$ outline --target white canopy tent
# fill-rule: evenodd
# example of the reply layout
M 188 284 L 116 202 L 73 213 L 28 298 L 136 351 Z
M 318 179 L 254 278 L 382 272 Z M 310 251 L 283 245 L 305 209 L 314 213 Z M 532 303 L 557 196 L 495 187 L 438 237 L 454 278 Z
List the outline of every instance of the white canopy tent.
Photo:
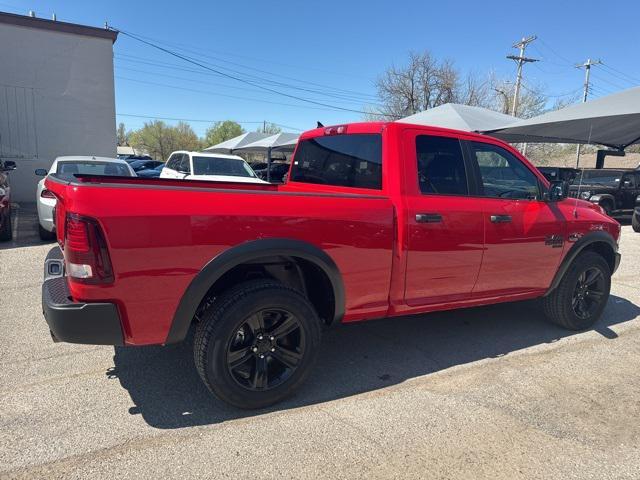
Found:
M 222 153 L 231 154 L 235 150 L 239 148 L 270 136 L 269 134 L 258 132 L 248 132 L 238 136 L 207 148 L 203 150 L 204 152 L 215 153 Z
M 398 122 L 421 125 L 442 127 L 471 132 L 484 131 L 506 126 L 510 124 L 516 123 L 519 119 L 515 117 L 490 110 L 485 108 L 452 103 L 448 103 L 415 114 L 396 121 Z
M 249 152 L 264 153 L 267 161 L 267 181 L 270 181 L 272 153 L 273 151 L 288 152 L 293 152 L 297 143 L 300 134 L 290 133 L 283 132 L 264 138 L 258 140 L 235 149 L 234 152 Z

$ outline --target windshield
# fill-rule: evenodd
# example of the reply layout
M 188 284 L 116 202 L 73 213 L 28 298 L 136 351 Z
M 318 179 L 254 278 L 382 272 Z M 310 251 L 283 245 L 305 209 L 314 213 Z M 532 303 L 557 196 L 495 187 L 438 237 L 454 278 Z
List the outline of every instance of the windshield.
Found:
M 132 176 L 130 170 L 126 165 L 118 163 L 110 162 L 84 161 L 67 161 L 58 163 L 56 172 L 60 177 L 71 178 L 77 174 L 115 176 Z
M 243 177 L 250 177 L 255 178 L 256 176 L 254 172 L 244 160 L 219 157 L 205 157 L 193 156 L 193 175 L 221 175 Z
M 615 185 L 619 184 L 621 178 L 624 172 L 623 171 L 607 170 L 600 170 L 592 171 L 586 170 L 580 172 L 573 181 L 573 185 L 584 184 L 606 184 Z

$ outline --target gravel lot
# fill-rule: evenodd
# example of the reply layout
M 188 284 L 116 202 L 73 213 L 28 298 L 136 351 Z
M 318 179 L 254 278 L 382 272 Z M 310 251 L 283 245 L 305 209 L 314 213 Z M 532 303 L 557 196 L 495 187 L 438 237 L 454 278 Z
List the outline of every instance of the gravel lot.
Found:
M 17 240 L 0 246 L 0 478 L 163 478 L 170 477 L 237 478 L 581 478 L 640 478 L 640 282 L 638 275 L 640 236 L 624 225 L 621 244 L 622 264 L 613 281 L 612 294 L 603 319 L 590 331 L 574 335 L 547 323 L 529 303 L 509 304 L 331 329 L 324 338 L 322 357 L 312 379 L 294 399 L 267 411 L 245 412 L 228 407 L 210 397 L 195 373 L 189 345 L 129 349 L 52 343 L 39 307 L 43 260 L 50 247 L 37 240 L 32 204 L 17 210 Z

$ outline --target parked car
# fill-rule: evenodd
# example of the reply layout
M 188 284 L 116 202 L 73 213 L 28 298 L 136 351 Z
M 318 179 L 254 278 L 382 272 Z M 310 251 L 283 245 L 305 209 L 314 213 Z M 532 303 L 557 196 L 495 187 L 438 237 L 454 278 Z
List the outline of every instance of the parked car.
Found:
M 584 169 L 576 176 L 570 189 L 570 196 L 588 201 L 600 205 L 608 215 L 630 217 L 633 212 L 637 199 L 640 194 L 640 171 L 632 169 Z
M 574 180 L 580 170 L 574 168 L 562 167 L 538 167 L 538 170 L 550 181 L 564 180 L 570 183 Z
M 119 155 L 118 158 L 124 160 L 128 163 L 130 163 L 134 162 L 138 160 L 153 160 L 152 156 L 146 155 L 125 155 L 121 158 Z
M 640 232 L 640 196 L 636 199 L 636 203 L 632 217 L 632 227 L 635 232 Z
M 159 178 L 163 169 L 165 165 L 162 161 L 159 165 L 154 168 L 137 171 L 136 174 L 138 177 L 147 178 Z
M 199 375 L 210 391 L 228 403 L 244 408 L 264 407 L 292 395 L 310 375 L 315 359 L 322 354 L 321 326 L 537 298 L 549 319 L 570 330 L 588 329 L 600 318 L 609 296 L 611 274 L 618 268 L 620 225 L 589 202 L 566 198 L 568 185 L 563 181 L 549 183 L 514 147 L 488 136 L 410 124 L 372 122 L 313 129 L 300 136 L 287 185 L 241 185 L 136 179 L 135 186 L 118 178 L 76 181 L 49 175 L 45 185 L 60 199 L 55 217 L 64 256 L 57 246 L 49 253 L 43 292 L 44 315 L 55 340 L 80 343 L 127 345 L 169 344 L 183 341 L 191 327 L 195 327 L 194 356 Z
M 75 174 L 83 174 L 117 176 L 137 176 L 131 167 L 123 160 L 115 158 L 84 156 L 63 156 L 55 159 L 49 171 L 42 169 L 35 169 L 35 175 L 46 177 L 49 174 L 55 174 L 57 178 L 73 180 Z M 56 202 L 56 196 L 45 187 L 45 177 L 37 185 L 36 198 L 39 226 L 38 224 L 39 235 L 42 240 L 51 240 L 55 238 L 53 212 Z
M 144 170 L 151 169 L 164 165 L 164 162 L 153 160 L 136 160 L 132 162 L 128 162 L 132 169 L 137 173 Z
M 164 168 L 161 173 L 160 178 L 171 178 L 176 179 L 199 180 L 250 183 L 268 183 L 258 178 L 246 161 L 239 156 L 198 152 L 176 151 L 171 154 Z
M 270 171 L 270 175 L 266 174 L 268 170 L 266 166 L 262 169 L 255 170 L 256 175 L 260 178 L 266 181 L 269 181 L 273 183 L 284 183 L 284 182 L 289 171 L 290 166 L 288 163 L 276 162 L 271 164 Z
M 15 170 L 16 166 L 15 162 L 6 160 L 4 161 L 0 160 L 0 241 L 7 241 L 12 239 L 11 206 L 11 190 L 9 182 L 9 172 Z

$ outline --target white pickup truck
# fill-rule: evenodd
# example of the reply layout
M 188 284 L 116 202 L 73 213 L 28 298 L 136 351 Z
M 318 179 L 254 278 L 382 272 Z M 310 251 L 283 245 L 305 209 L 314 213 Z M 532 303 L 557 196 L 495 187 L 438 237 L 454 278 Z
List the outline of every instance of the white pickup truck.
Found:
M 176 151 L 171 154 L 159 177 L 161 178 L 233 182 L 266 184 L 266 182 L 258 178 L 246 161 L 239 156 L 231 155 L 184 151 Z

